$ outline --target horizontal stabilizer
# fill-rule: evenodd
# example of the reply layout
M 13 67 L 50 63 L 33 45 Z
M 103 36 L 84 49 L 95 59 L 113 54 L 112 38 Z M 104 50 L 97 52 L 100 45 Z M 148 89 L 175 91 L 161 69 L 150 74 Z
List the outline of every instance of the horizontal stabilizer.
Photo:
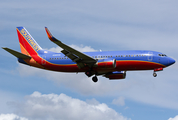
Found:
M 4 47 L 2 47 L 2 48 L 13 55 L 18 58 L 25 59 L 31 59 L 31 57 L 27 55 L 21 53 L 8 48 Z

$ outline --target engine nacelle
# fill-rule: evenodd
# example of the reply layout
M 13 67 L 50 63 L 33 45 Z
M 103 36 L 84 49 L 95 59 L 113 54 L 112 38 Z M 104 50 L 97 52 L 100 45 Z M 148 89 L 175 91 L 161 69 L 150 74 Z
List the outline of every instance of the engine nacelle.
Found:
M 125 79 L 126 75 L 126 72 L 124 71 L 114 71 L 116 72 L 107 73 L 105 76 L 105 77 L 111 79 L 109 80 L 120 79 Z
M 116 60 L 114 59 L 101 59 L 103 60 L 98 60 L 98 61 L 95 65 L 95 67 L 106 69 L 107 67 L 107 69 L 111 69 L 116 68 Z

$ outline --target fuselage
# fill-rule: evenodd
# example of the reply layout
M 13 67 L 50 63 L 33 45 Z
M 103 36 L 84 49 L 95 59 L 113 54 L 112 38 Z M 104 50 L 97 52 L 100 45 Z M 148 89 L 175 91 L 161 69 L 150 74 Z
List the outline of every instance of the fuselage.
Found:
M 164 68 L 174 63 L 176 61 L 171 58 L 166 56 L 166 55 L 159 52 L 144 50 L 131 50 L 127 51 L 113 51 L 93 52 L 83 52 L 87 55 L 90 56 L 98 61 L 97 63 L 100 64 L 102 64 L 102 62 L 116 59 L 116 68 L 96 67 L 94 65 L 93 70 L 99 72 L 97 73 L 101 73 L 109 71 L 124 71 L 143 70 L 153 70 L 159 68 Z M 68 57 L 61 53 L 57 53 L 46 50 L 39 50 L 37 55 L 32 56 L 35 61 L 43 67 L 39 67 L 41 68 L 54 71 L 65 72 L 84 72 L 88 69 L 87 67 L 80 69 L 76 66 L 78 65 L 70 59 Z M 34 62 L 33 64 L 30 64 L 28 61 L 28 65 L 30 65 L 34 66 Z

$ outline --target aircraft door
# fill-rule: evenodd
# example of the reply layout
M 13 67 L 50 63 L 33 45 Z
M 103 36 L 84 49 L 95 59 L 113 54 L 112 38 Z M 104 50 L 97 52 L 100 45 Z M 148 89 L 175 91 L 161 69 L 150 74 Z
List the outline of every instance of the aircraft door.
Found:
M 153 52 L 148 52 L 148 61 L 152 61 L 153 59 Z
M 41 64 L 44 65 L 46 64 L 46 56 L 42 56 Z

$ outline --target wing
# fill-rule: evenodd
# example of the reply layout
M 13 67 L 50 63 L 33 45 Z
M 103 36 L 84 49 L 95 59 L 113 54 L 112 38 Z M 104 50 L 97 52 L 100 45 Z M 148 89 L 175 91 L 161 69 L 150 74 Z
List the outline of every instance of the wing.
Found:
M 52 35 L 46 26 L 45 29 L 47 33 L 48 38 L 53 42 L 62 48 L 64 49 L 61 51 L 61 52 L 68 57 L 77 64 L 78 67 L 81 68 L 85 67 L 87 65 L 90 67 L 92 67 L 97 61 L 93 58 L 83 53 L 78 51 L 63 43 L 59 40 L 58 40 L 54 37 Z
M 21 53 L 11 49 L 2 47 L 2 48 L 13 55 L 18 58 L 25 59 L 31 59 L 31 57 L 27 55 Z

